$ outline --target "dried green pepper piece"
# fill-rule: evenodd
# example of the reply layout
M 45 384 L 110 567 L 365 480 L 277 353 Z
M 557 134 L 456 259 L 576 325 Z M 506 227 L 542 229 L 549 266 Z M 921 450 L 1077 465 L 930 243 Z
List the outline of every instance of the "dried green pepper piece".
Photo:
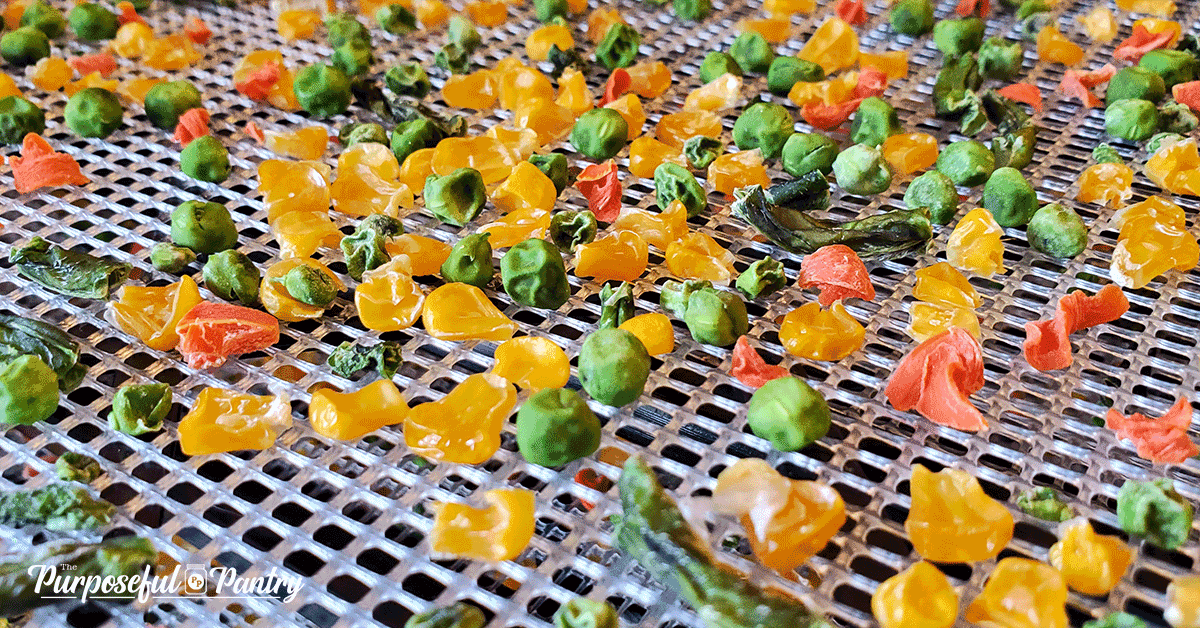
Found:
M 342 377 L 349 378 L 359 371 L 373 369 L 384 379 L 392 379 L 402 362 L 401 355 L 401 345 L 393 341 L 385 341 L 369 346 L 356 345 L 351 342 L 344 342 L 334 349 L 327 361 L 334 373 Z
M 163 383 L 137 384 L 122 386 L 114 395 L 108 421 L 113 430 L 132 435 L 139 435 L 161 430 L 164 419 L 172 406 L 173 394 L 167 384 Z
M 116 508 L 112 504 L 92 497 L 84 488 L 65 484 L 52 484 L 35 490 L 0 493 L 0 524 L 11 527 L 42 526 L 51 531 L 72 531 L 93 530 L 110 523 Z
M 601 305 L 601 314 L 597 325 L 599 329 L 618 327 L 634 316 L 634 299 L 631 284 L 622 281 L 615 289 L 608 283 L 603 285 L 600 293 Z
M 56 474 L 61 481 L 74 481 L 87 484 L 94 480 L 104 473 L 98 462 L 89 456 L 73 452 L 64 452 L 55 462 Z
M 0 314 L 0 361 L 6 361 L 24 355 L 31 355 L 40 358 L 58 377 L 58 388 L 64 392 L 69 392 L 78 386 L 87 370 L 85 366 L 79 363 L 80 346 L 67 334 L 58 328 L 41 321 L 9 315 Z
M 65 249 L 51 243 L 36 235 L 28 244 L 13 251 L 9 258 L 22 275 L 53 291 L 69 296 L 98 299 L 107 299 L 111 293 L 127 279 L 132 265 Z
M 0 616 L 14 616 L 39 607 L 62 603 L 62 599 L 46 596 L 44 587 L 38 587 L 39 566 L 55 565 L 74 578 L 108 578 L 131 577 L 143 573 L 145 567 L 155 562 L 158 554 L 149 540 L 137 537 L 125 536 L 112 538 L 96 544 L 81 544 L 73 541 L 43 545 L 25 554 L 0 557 L 0 589 L 7 594 L 0 596 Z M 79 587 L 69 595 L 80 596 L 85 588 Z

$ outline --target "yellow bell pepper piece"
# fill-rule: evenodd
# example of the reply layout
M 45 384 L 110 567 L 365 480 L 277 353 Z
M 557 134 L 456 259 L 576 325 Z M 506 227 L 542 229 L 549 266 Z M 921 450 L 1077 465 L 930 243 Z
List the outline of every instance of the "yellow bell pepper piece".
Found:
M 309 421 L 315 431 L 323 436 L 338 440 L 354 440 L 387 425 L 403 423 L 410 409 L 392 380 L 378 380 L 353 392 L 343 393 L 328 389 L 322 389 L 313 393 L 308 412 Z
M 434 338 L 457 341 L 474 339 L 500 341 L 510 339 L 516 330 L 516 325 L 498 309 L 478 287 L 462 283 L 448 283 L 433 290 L 426 298 L 422 310 L 422 318 L 425 329 Z
M 515 559 L 528 544 L 535 531 L 535 501 L 533 492 L 522 489 L 497 489 L 484 492 L 485 508 L 473 508 L 465 504 L 441 503 L 434 504 L 435 514 L 434 523 L 430 535 L 430 550 L 435 553 L 476 560 L 499 561 Z
M 178 427 L 182 452 L 190 456 L 245 450 L 263 450 L 274 444 L 279 434 L 292 426 L 292 413 L 288 398 L 284 395 L 252 395 L 214 388 L 205 388 L 199 395 L 191 410 L 182 418 Z
M 116 295 L 116 300 L 109 302 L 106 313 L 106 320 L 144 341 L 150 348 L 161 351 L 168 351 L 175 348 L 179 341 L 179 337 L 175 330 L 177 323 L 196 305 L 202 301 L 197 284 L 186 274 L 177 282 L 164 287 L 121 286 Z
M 355 304 L 360 321 L 366 328 L 377 331 L 394 331 L 406 329 L 414 325 L 421 316 L 425 295 L 407 271 L 409 264 L 408 257 L 398 257 L 385 264 L 363 274 L 363 281 L 355 290 Z
M 442 399 L 420 404 L 411 409 L 405 423 L 404 433 L 406 444 L 416 453 L 430 460 L 467 464 L 479 464 L 487 460 L 500 448 L 500 433 L 516 402 L 517 395 L 513 385 L 497 375 L 484 373 L 469 376 Z
M 546 338 L 529 336 L 522 336 L 505 341 L 497 347 L 495 354 L 496 363 L 492 372 L 522 389 L 535 391 L 547 388 L 560 388 L 566 385 L 570 376 L 570 362 L 564 351 L 558 345 Z
M 780 341 L 788 352 L 798 357 L 824 361 L 837 361 L 849 355 L 862 346 L 866 330 L 845 309 L 840 301 L 825 311 L 817 302 L 811 302 L 795 309 L 784 317 L 779 333 Z
M 674 330 L 670 318 L 663 313 L 649 313 L 638 315 L 622 323 L 619 328 L 628 331 L 636 336 L 642 343 L 650 355 L 660 355 L 672 353 L 674 349 Z

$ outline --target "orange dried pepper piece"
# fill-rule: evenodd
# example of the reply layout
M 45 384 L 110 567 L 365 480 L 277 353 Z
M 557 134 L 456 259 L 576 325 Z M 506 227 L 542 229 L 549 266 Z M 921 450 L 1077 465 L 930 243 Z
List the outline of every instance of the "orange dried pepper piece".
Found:
M 672 77 L 670 69 L 661 61 L 654 62 L 641 62 L 626 69 L 631 79 L 631 89 L 643 98 L 655 98 L 663 94 L 672 85 Z
M 24 137 L 20 156 L 10 158 L 16 191 L 22 194 L 45 187 L 57 187 L 67 185 L 86 185 L 91 180 L 83 174 L 78 163 L 69 154 L 55 152 L 47 141 L 38 134 L 30 133 Z
M 1152 33 L 1143 24 L 1135 24 L 1131 36 L 1121 43 L 1113 52 L 1113 57 L 1119 60 L 1137 62 L 1147 52 L 1168 46 L 1175 38 L 1176 34 L 1170 30 L 1166 30 L 1156 33 Z
M 1064 74 L 1059 87 L 1060 92 L 1069 97 L 1077 98 L 1085 107 L 1092 108 L 1100 106 L 1102 102 L 1081 80 L 1082 76 L 1081 73 L 1071 70 L 1067 70 Z
M 74 71 L 67 61 L 59 57 L 51 56 L 39 60 L 33 67 L 29 75 L 30 80 L 36 87 L 48 91 L 56 91 L 62 88 L 74 78 Z
M 958 15 L 965 17 L 973 16 L 977 11 L 980 17 L 985 18 L 990 14 L 990 0 L 959 0 L 955 10 Z
M 231 356 L 266 349 L 279 341 L 279 324 L 276 318 L 262 311 L 226 303 L 217 303 L 205 301 L 194 306 L 176 325 L 176 333 L 180 336 L 179 350 L 191 368 L 204 369 L 219 367 Z
M 838 0 L 835 4 L 835 12 L 839 18 L 851 25 L 860 25 L 865 23 L 867 19 L 867 15 L 862 0 Z M 962 0 L 969 3 L 972 0 Z
M 306 10 L 288 10 L 280 13 L 277 18 L 277 29 L 281 37 L 286 41 L 294 41 L 298 39 L 306 39 L 311 37 L 322 22 L 322 18 L 319 12 Z
M 94 72 L 99 72 L 102 76 L 107 77 L 114 73 L 118 69 L 118 65 L 114 57 L 110 54 L 106 52 L 99 52 L 97 53 L 74 57 L 67 60 L 67 64 L 81 76 L 85 76 Z
M 197 16 L 191 16 L 187 21 L 184 28 L 185 35 L 194 43 L 203 45 L 208 42 L 214 32 Z
M 210 133 L 208 126 L 210 115 L 204 108 L 192 108 L 181 114 L 174 132 L 174 140 L 185 147 L 193 140 Z
M 744 335 L 738 338 L 732 353 L 732 365 L 730 373 L 743 384 L 752 388 L 759 388 L 769 381 L 783 377 L 788 376 L 788 370 L 781 366 L 767 364 L 759 354 L 749 343 L 748 336 Z
M 268 96 L 272 87 L 280 80 L 282 68 L 278 62 L 272 60 L 265 63 L 260 67 L 252 72 L 243 80 L 235 83 L 235 90 L 254 100 L 265 100 Z
M 1006 98 L 1029 105 L 1037 112 L 1042 111 L 1043 105 L 1043 100 L 1039 89 L 1034 85 L 1027 83 L 1016 83 L 1004 87 L 997 91 L 998 94 Z
M 260 146 L 265 144 L 266 136 L 260 127 L 253 121 L 249 121 L 245 123 L 244 128 L 245 133 L 254 139 Z
M 616 68 L 606 82 L 603 95 L 598 106 L 604 106 L 620 97 L 630 90 L 632 85 L 632 78 L 629 72 L 623 68 Z
M 1127 417 L 1113 408 L 1109 409 L 1106 418 L 1106 426 L 1114 431 L 1118 437 L 1130 440 L 1135 444 L 1139 456 L 1156 463 L 1173 464 L 1182 464 L 1188 459 L 1200 453 L 1200 449 L 1190 438 L 1188 433 L 1193 413 L 1190 401 L 1185 397 L 1181 397 L 1165 414 L 1156 419 L 1147 417 L 1140 413 L 1135 413 Z
M 131 23 L 135 23 L 146 24 L 145 20 L 138 14 L 132 2 L 127 1 L 117 2 L 116 8 L 118 9 L 118 22 L 123 25 Z
M 1084 53 L 1083 49 L 1061 33 L 1055 24 L 1049 24 L 1040 30 L 1036 39 L 1037 54 L 1040 60 L 1044 61 L 1061 63 L 1068 66 L 1076 65 L 1083 59 Z
M 1184 83 L 1180 83 L 1173 86 L 1172 91 L 1172 96 L 1177 102 L 1185 105 L 1195 111 L 1200 111 L 1200 81 L 1192 81 Z
M 506 21 L 507 17 L 507 5 L 501 0 L 489 1 L 484 0 L 476 2 L 468 2 L 465 7 L 473 22 L 482 26 L 489 27 L 498 26 Z
M 1023 347 L 1026 358 L 1030 365 L 1040 371 L 1058 370 L 1069 367 L 1073 363 L 1069 334 L 1118 319 L 1129 309 L 1129 302 L 1118 285 L 1108 284 L 1092 297 L 1081 291 L 1071 292 L 1057 302 L 1055 315 L 1052 319 L 1025 323 L 1026 337 Z
M 797 283 L 802 288 L 816 287 L 820 290 L 818 300 L 821 306 L 828 307 L 836 301 L 848 298 L 858 298 L 868 301 L 874 300 L 876 294 L 865 265 L 853 250 L 845 245 L 835 244 L 825 246 L 806 256 L 802 261 Z
M 576 277 L 594 277 L 599 283 L 609 280 L 628 281 L 636 280 L 645 272 L 648 262 L 648 247 L 645 241 L 637 232 L 620 230 L 611 233 L 590 243 L 577 247 L 574 263 Z
M 482 69 L 468 74 L 454 74 L 447 79 L 442 89 L 443 99 L 448 106 L 459 108 L 475 109 L 479 110 L 492 108 L 495 104 L 497 99 L 492 70 Z
M 936 424 L 964 431 L 978 431 L 988 426 L 984 418 L 967 397 L 985 384 L 981 347 L 978 340 L 963 328 L 953 327 L 930 338 L 919 345 L 899 362 L 885 390 L 885 395 L 892 406 L 901 411 L 915 410 Z
M 617 167 L 615 161 L 610 160 L 602 164 L 590 165 L 581 172 L 576 181 L 575 186 L 588 201 L 589 208 L 598 220 L 605 222 L 613 222 L 620 213 L 621 205 L 622 187 L 617 175 Z

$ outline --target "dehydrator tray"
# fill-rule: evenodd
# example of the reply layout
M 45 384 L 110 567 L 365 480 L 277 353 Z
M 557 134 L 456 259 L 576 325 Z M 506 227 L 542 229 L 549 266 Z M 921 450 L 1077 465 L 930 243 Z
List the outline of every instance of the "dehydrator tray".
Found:
M 863 348 L 836 364 L 794 359 L 778 343 L 778 320 L 791 309 L 814 298 L 793 285 L 800 259 L 764 242 L 713 193 L 710 211 L 689 223 L 735 253 L 738 271 L 769 254 L 784 262 L 792 285 L 750 307 L 753 343 L 825 394 L 835 414 L 830 435 L 798 453 L 778 453 L 745 428 L 746 389 L 728 374 L 729 350 L 696 344 L 676 320 L 676 350 L 658 361 L 639 403 L 619 410 L 593 405 L 605 424 L 599 453 L 558 471 L 528 464 L 516 452 L 513 424 L 505 425 L 503 448 L 485 465 L 427 464 L 406 449 L 398 426 L 346 444 L 319 437 L 303 419 L 309 394 L 318 384 L 353 390 L 358 384 L 333 375 L 324 360 L 341 341 L 379 337 L 402 342 L 404 363 L 395 380 L 411 404 L 439 398 L 469 374 L 490 370 L 495 342 L 439 342 L 417 328 L 380 335 L 363 329 L 345 292 L 319 321 L 283 325 L 282 340 L 269 350 L 232 360 L 214 373 L 189 369 L 174 352 L 156 352 L 103 320 L 103 302 L 58 296 L 18 276 L 6 258 L 10 248 L 38 234 L 65 247 L 82 247 L 135 265 L 133 282 L 160 286 L 174 280 L 149 266 L 147 248 L 168 238 L 168 212 L 182 200 L 203 199 L 226 203 L 240 224 L 240 248 L 261 266 L 278 255 L 256 187 L 256 165 L 274 156 L 243 134 L 249 120 L 270 131 L 324 122 L 333 133 L 348 117 L 319 122 L 252 102 L 232 89 L 232 67 L 249 50 L 278 47 L 291 67 L 324 59 L 331 50 L 320 40 L 286 43 L 277 35 L 271 10 L 262 2 L 169 4 L 160 0 L 146 18 L 158 33 L 179 32 L 188 15 L 200 15 L 215 33 L 198 65 L 172 74 L 191 78 L 202 90 L 214 132 L 230 149 L 235 174 L 222 185 L 198 183 L 179 173 L 177 145 L 133 106 L 122 129 L 106 141 L 79 139 L 63 126 L 64 95 L 37 90 L 15 71 L 19 86 L 48 112 L 48 139 L 78 160 L 93 182 L 81 188 L 15 194 L 9 168 L 0 168 L 0 310 L 57 324 L 81 342 L 88 375 L 49 422 L 8 428 L 0 442 L 0 491 L 34 487 L 50 481 L 54 471 L 40 456 L 74 450 L 98 458 L 106 471 L 93 487 L 120 512 L 111 533 L 133 533 L 152 539 L 167 563 L 229 566 L 250 577 L 277 570 L 305 578 L 292 601 L 204 596 L 152 602 L 149 607 L 76 605 L 38 611 L 30 626 L 402 626 L 411 614 L 462 599 L 486 609 L 491 626 L 545 627 L 559 605 L 577 594 L 613 602 L 626 625 L 666 628 L 697 625 L 697 617 L 613 548 L 608 516 L 619 510 L 614 482 L 625 457 L 640 453 L 662 471 L 676 497 L 708 496 L 718 472 L 741 457 L 763 457 L 788 477 L 828 481 L 846 499 L 849 519 L 840 534 L 789 583 L 757 567 L 730 539 L 739 527 L 719 520 L 711 535 L 715 549 L 754 578 L 791 590 L 844 626 L 873 626 L 868 599 L 878 583 L 918 560 L 903 531 L 911 466 L 918 463 L 966 469 L 1016 514 L 1016 537 L 1004 554 L 1044 559 L 1055 529 L 1012 508 L 1013 495 L 1034 486 L 1053 486 L 1105 533 L 1116 533 L 1115 494 L 1125 478 L 1169 477 L 1193 503 L 1200 502 L 1200 463 L 1153 467 L 1092 420 L 1110 408 L 1159 415 L 1178 397 L 1197 394 L 1196 345 L 1200 335 L 1200 273 L 1171 272 L 1129 295 L 1132 310 L 1120 320 L 1073 336 L 1076 360 L 1067 371 L 1039 374 L 1021 358 L 1022 324 L 1048 315 L 1067 290 L 1105 285 L 1116 234 L 1109 211 L 1075 201 L 1076 180 L 1103 134 L 1103 109 L 1085 109 L 1057 89 L 1064 67 L 1037 63 L 1033 45 L 1026 44 L 1024 76 L 1047 96 L 1034 163 L 1024 170 L 1042 200 L 1067 203 L 1091 224 L 1088 251 L 1071 261 L 1058 261 L 1029 250 L 1022 231 L 1007 231 L 1004 275 L 971 281 L 979 292 L 987 386 L 973 397 L 992 425 L 976 435 L 952 431 L 886 405 L 881 392 L 896 362 L 915 344 L 906 334 L 913 270 L 942 259 L 949 228 L 940 228 L 928 253 L 870 265 L 878 298 L 846 306 L 868 329 Z M 429 557 L 430 502 L 469 499 L 488 489 L 512 486 L 537 492 L 537 534 L 518 560 L 494 564 Z M 201 389 L 210 385 L 251 392 L 286 391 L 298 420 L 270 450 L 187 458 L 179 449 L 176 424 Z M 740 19 L 758 16 L 760 3 L 717 3 L 713 16 L 697 25 L 676 21 L 668 8 L 624 0 L 615 4 L 643 37 L 640 57 L 667 63 L 677 83 L 661 97 L 645 102 L 649 130 L 661 115 L 679 110 L 705 51 L 728 48 Z M 1137 559 L 1117 588 L 1103 600 L 1071 593 L 1069 608 L 1073 626 L 1112 610 L 1127 610 L 1161 626 L 1165 587 L 1174 576 L 1195 571 L 1200 549 L 1195 528 L 1187 545 L 1172 553 L 1132 539 Z M 884 1 L 872 0 L 869 23 L 857 29 L 864 51 L 908 50 L 911 73 L 886 91 L 907 129 L 955 139 L 952 125 L 933 118 L 930 95 L 940 56 L 930 40 L 897 36 L 888 28 Z M 571 277 L 573 298 L 556 312 L 520 308 L 497 289 L 488 293 L 525 333 L 548 336 L 573 356 L 599 316 L 598 283 Z M 115 433 L 105 423 L 110 397 L 122 383 L 170 383 L 177 399 L 164 431 L 141 438 Z M 487 30 L 475 61 L 487 64 L 516 53 L 537 23 L 527 6 L 511 9 L 509 22 Z M 373 27 L 379 69 L 399 61 L 431 62 L 445 35 L 438 30 L 396 39 Z M 846 217 L 900 206 L 907 179 L 900 176 L 888 192 L 869 199 L 834 194 L 832 214 Z M 638 312 L 658 311 L 658 287 L 668 279 L 661 252 L 652 250 L 650 270 L 634 284 Z M 949 568 L 965 605 L 976 595 L 995 563 Z M 828 14 L 833 4 L 793 19 L 793 36 L 778 52 L 793 55 Z M 652 184 L 625 171 L 627 148 L 619 157 L 627 206 L 653 205 Z M 460 234 L 418 211 L 403 217 L 407 230 L 451 242 Z M 1062 0 L 1057 9 L 1059 27 L 1083 44 L 1076 18 L 1092 4 Z M 46 535 L 5 530 L 0 549 L 14 553 L 46 540 Z M 1109 60 L 1115 43 L 1087 46 L 1083 68 L 1094 69 Z M 1019 38 L 1011 13 L 990 18 L 988 34 Z M 1175 16 L 1187 32 L 1196 29 L 1200 3 L 1182 2 Z M 472 135 L 503 119 L 503 114 L 470 114 Z M 1146 154 L 1133 144 L 1116 143 L 1125 159 L 1144 163 Z M 344 275 L 340 251 L 324 248 L 317 255 Z M 1160 192 L 1138 174 L 1133 201 Z M 1175 197 L 1193 222 L 1200 206 L 1195 198 Z M 559 208 L 587 206 L 571 189 L 559 199 Z M 1134 17 L 1120 11 L 1118 42 L 1129 35 Z M 765 92 L 765 78 L 747 79 L 746 97 Z M 593 67 L 588 82 L 598 94 L 608 73 Z M 608 480 L 584 485 L 574 479 L 585 468 Z M 725 141 L 744 101 L 724 115 Z M 94 49 L 71 41 L 59 54 L 83 54 Z M 437 108 L 443 75 L 435 74 L 431 104 Z M 333 213 L 347 234 L 355 220 Z M 953 3 L 941 2 L 938 17 L 951 15 Z M 577 158 L 565 141 L 551 147 Z M 477 225 L 497 216 L 490 206 Z M 440 280 L 421 278 L 426 291 Z

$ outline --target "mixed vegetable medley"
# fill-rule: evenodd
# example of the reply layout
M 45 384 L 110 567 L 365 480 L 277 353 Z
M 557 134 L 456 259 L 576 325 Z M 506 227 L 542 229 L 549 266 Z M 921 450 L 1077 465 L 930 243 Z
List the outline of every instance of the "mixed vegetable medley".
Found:
M 157 273 L 138 277 L 130 263 L 33 237 L 6 247 L 7 264 L 46 292 L 105 303 L 105 319 L 134 343 L 176 355 L 192 370 L 218 369 L 230 359 L 274 346 L 283 326 L 322 318 L 339 297 L 353 300 L 353 315 L 369 332 L 415 331 L 443 341 L 496 343 L 492 370 L 469 375 L 441 398 L 411 405 L 393 379 L 406 358 L 399 343 L 365 337 L 340 345 L 327 358 L 330 372 L 362 382 L 352 389 L 318 388 L 305 405 L 311 430 L 330 440 L 354 441 L 382 428 L 401 431 L 407 448 L 429 463 L 484 464 L 499 451 L 505 423 L 515 421 L 517 451 L 531 464 L 557 468 L 597 453 L 603 432 L 597 409 L 635 405 L 679 332 L 729 353 L 729 372 L 750 391 L 745 426 L 779 452 L 799 451 L 828 435 L 834 416 L 821 392 L 751 344 L 748 302 L 767 303 L 790 283 L 782 260 L 799 260 L 798 287 L 814 297 L 777 320 L 780 345 L 798 361 L 836 362 L 861 351 L 867 330 L 844 303 L 877 299 L 870 269 L 881 260 L 945 253 L 913 271 L 907 355 L 896 362 L 879 402 L 963 433 L 989 429 L 971 396 L 985 386 L 979 281 L 1006 272 L 1005 241 L 1023 237 L 1037 254 L 1066 260 L 1087 251 L 1091 224 L 1064 202 L 1045 203 L 1022 171 L 1037 159 L 1038 119 L 1046 106 L 1100 108 L 1111 144 L 1099 144 L 1072 191 L 1077 201 L 1110 211 L 1120 232 L 1106 286 L 1065 294 L 1042 319 L 1025 322 L 1024 360 L 1035 370 L 1054 373 L 1090 357 L 1074 354 L 1070 337 L 1123 318 L 1131 307 L 1125 292 L 1197 266 L 1200 247 L 1173 195 L 1200 195 L 1200 40 L 1175 21 L 1172 0 L 1099 1 L 1074 23 L 1063 23 L 1053 1 L 961 0 L 943 20 L 930 0 L 839 0 L 794 57 L 776 52 L 792 35 L 793 18 L 818 12 L 814 0 L 763 0 L 761 17 L 741 21 L 731 46 L 696 57 L 700 85 L 649 129 L 643 102 L 662 96 L 677 79 L 664 63 L 640 58 L 641 35 L 617 9 L 580 0 L 531 0 L 540 25 L 512 55 L 482 66 L 480 29 L 504 25 L 512 2 L 475 0 L 456 12 L 441 0 L 360 0 L 350 12 L 278 2 L 276 30 L 285 41 L 325 38 L 326 61 L 291 67 L 280 50 L 246 50 L 228 79 L 255 106 L 308 114 L 304 127 L 264 129 L 249 121 L 231 138 L 213 134 L 204 91 L 173 74 L 201 61 L 214 30 L 194 16 L 179 33 L 158 33 L 143 20 L 150 3 L 54 5 L 46 0 L 9 0 L 0 50 L 7 73 L 23 72 L 37 90 L 65 92 L 64 127 L 79 138 L 120 138 L 126 117 L 142 113 L 177 146 L 179 171 L 195 181 L 220 185 L 232 175 L 229 144 L 256 143 L 276 155 L 252 171 L 280 255 L 264 263 L 242 251 L 242 218 L 220 203 L 197 199 L 169 208 L 169 238 L 141 252 Z M 1122 537 L 1100 534 L 1046 486 L 999 503 L 967 472 L 913 465 L 905 530 L 920 560 L 878 586 L 870 607 L 884 628 L 950 627 L 959 619 L 1002 628 L 1067 627 L 1067 590 L 1102 598 L 1127 574 L 1134 552 Z M 691 606 L 706 626 L 827 626 L 828 619 L 786 594 L 757 585 L 715 557 L 705 528 L 675 502 L 644 458 L 631 456 L 617 481 L 622 511 L 613 517 L 615 546 Z M 825 482 L 789 479 L 763 460 L 748 457 L 719 472 L 707 512 L 741 522 L 752 556 L 767 569 L 793 576 L 848 520 L 843 496 Z M 176 426 L 164 425 L 176 396 L 166 383 L 130 383 L 111 398 L 110 429 L 134 436 L 175 429 L 185 456 L 271 448 L 295 419 L 289 396 L 211 387 L 200 391 Z M 86 374 L 77 340 L 48 322 L 0 314 L 0 424 L 47 421 Z M 437 503 L 428 544 L 436 555 L 486 561 L 517 559 L 535 533 L 535 493 L 523 488 L 495 488 L 473 503 Z M 97 461 L 69 451 L 57 459 L 58 483 L 0 495 L 0 525 L 83 532 L 108 526 L 116 510 L 85 487 L 103 472 Z M 48 114 L 0 73 L 0 142 L 21 147 L 9 161 L 17 193 L 90 184 L 80 164 L 45 138 Z M 903 127 L 887 87 L 908 75 L 908 52 L 862 50 L 856 29 L 882 10 L 896 36 L 931 39 L 941 56 L 928 110 L 956 141 Z M 69 543 L 0 562 L 0 577 L 19 592 L 0 598 L 0 615 L 54 602 L 29 593 L 21 568 L 52 555 L 88 574 L 130 574 L 154 559 L 149 542 L 117 538 L 99 544 Z M 1115 507 L 1124 534 L 1170 551 L 1189 543 L 1194 507 L 1168 479 L 1124 480 Z M 1110 411 L 1096 419 L 1154 465 L 1181 465 L 1200 454 L 1191 434 L 1192 405 L 1184 395 L 1161 417 Z M 572 275 L 598 283 L 601 314 L 575 357 L 547 337 L 523 334 L 492 297 L 501 293 L 525 309 L 558 310 L 573 297 Z M 974 563 L 996 559 L 1014 537 L 1014 509 L 1060 526 L 1043 560 L 1000 558 L 978 597 L 964 601 L 937 563 Z M 752 225 L 774 253 L 739 271 L 733 254 L 689 222 L 715 212 L 719 197 L 729 200 L 727 222 Z M 382 31 L 391 47 L 419 29 L 445 32 L 433 65 L 376 62 Z M 1200 577 L 1183 577 L 1170 584 L 1165 620 L 1175 628 L 1200 628 Z M 849 219 L 830 217 L 831 189 L 860 198 L 880 195 L 904 181 L 903 206 Z M 561 606 L 557 626 L 617 626 L 616 608 L 581 597 Z M 413 617 L 407 626 L 477 628 L 486 622 L 478 607 L 461 603 Z M 659 287 L 658 309 L 639 313 L 634 296 L 654 251 L 671 278 Z M 665 19 L 702 22 L 714 12 L 710 0 L 646 0 Z M 1122 14 L 1135 13 L 1133 29 L 1102 68 L 1083 68 L 1084 44 L 1114 41 Z M 1067 65 L 1056 96 L 1025 80 L 1028 52 L 1041 64 Z M 409 214 L 425 214 L 455 228 L 451 242 L 405 231 Z M 640 178 L 654 189 L 652 209 L 625 207 L 624 188 Z M 1086 623 L 1093 628 L 1145 626 L 1144 619 L 1120 611 Z M 502 112 L 503 121 L 481 132 L 468 124 L 462 110 Z M 95 44 L 91 54 L 64 59 L 58 44 L 65 37 Z M 559 207 L 568 187 L 586 199 L 587 209 Z M 1020 38 L 988 32 L 993 10 Z M 1156 192 L 1132 203 L 1134 182 Z M 606 77 L 601 94 L 589 88 L 588 77 Z M 355 218 L 352 230 L 337 227 L 336 214 Z M 949 233 L 943 252 L 932 241 L 941 230 Z M 490 205 L 501 217 L 479 225 Z

